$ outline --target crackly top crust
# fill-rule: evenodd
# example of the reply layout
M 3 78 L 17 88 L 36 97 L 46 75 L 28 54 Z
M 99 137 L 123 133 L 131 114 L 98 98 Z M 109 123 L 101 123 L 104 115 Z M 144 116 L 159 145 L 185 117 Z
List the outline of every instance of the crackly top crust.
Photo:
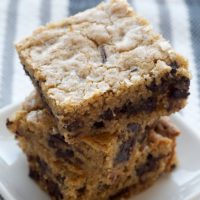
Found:
M 94 102 L 90 100 L 109 92 L 118 94 L 126 88 L 139 84 L 144 80 L 149 80 L 158 75 L 171 70 L 170 63 L 175 61 L 180 66 L 177 70 L 177 75 L 179 73 L 188 77 L 187 65 L 187 61 L 176 53 L 171 47 L 168 42 L 152 30 L 152 28 L 146 20 L 136 14 L 125 0 L 110 0 L 109 2 L 101 4 L 94 8 L 65 19 L 56 23 L 51 23 L 38 29 L 29 37 L 18 43 L 16 47 L 22 63 L 33 75 L 35 79 L 41 83 L 42 90 L 56 108 L 56 112 L 64 112 L 62 111 L 73 112 L 78 106 L 87 105 Z

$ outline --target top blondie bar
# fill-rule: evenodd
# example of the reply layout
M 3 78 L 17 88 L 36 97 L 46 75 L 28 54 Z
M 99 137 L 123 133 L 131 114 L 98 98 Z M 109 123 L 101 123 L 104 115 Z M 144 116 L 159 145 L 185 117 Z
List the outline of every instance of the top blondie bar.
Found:
M 17 44 L 16 48 L 25 71 L 29 75 L 50 111 L 52 112 L 58 122 L 59 128 L 71 137 L 88 134 L 94 134 L 107 130 L 115 133 L 117 124 L 125 124 L 130 120 L 139 123 L 146 123 L 152 119 L 178 111 L 185 106 L 187 96 L 189 95 L 190 76 L 188 70 L 188 65 L 187 60 L 175 52 L 167 41 L 159 34 L 153 30 L 148 21 L 138 15 L 129 5 L 125 0 L 111 0 L 102 3 L 96 7 L 77 14 L 55 23 L 50 23 L 37 29 L 31 36 L 26 38 Z

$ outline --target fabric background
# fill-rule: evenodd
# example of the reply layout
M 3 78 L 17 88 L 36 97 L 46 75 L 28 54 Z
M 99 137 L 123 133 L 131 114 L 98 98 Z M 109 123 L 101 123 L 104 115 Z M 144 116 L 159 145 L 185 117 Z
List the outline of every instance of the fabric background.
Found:
M 33 87 L 28 77 L 24 74 L 15 50 L 13 44 L 25 36 L 30 34 L 37 26 L 42 25 L 50 21 L 55 21 L 67 16 L 94 6 L 102 1 L 99 0 L 1 0 L 0 3 L 0 83 L 0 108 L 12 103 L 21 101 L 29 94 Z M 138 12 L 141 15 L 149 19 L 155 29 L 163 34 L 173 45 L 176 50 L 188 58 L 190 63 L 190 67 L 193 77 L 190 90 L 191 92 L 188 105 L 180 114 L 198 131 L 200 128 L 200 98 L 199 94 L 200 90 L 200 69 L 198 65 L 200 61 L 200 0 L 128 0 Z

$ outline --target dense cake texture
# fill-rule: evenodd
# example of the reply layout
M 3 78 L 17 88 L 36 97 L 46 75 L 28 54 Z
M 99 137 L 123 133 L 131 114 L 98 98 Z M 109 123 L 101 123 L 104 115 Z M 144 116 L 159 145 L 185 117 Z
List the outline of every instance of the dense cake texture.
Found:
M 166 118 L 163 118 L 155 122 L 151 126 L 141 127 L 137 124 L 129 124 L 123 132 L 119 134 L 118 133 L 112 134 L 101 134 L 94 136 L 86 136 L 82 137 L 73 144 L 69 144 L 58 130 L 53 117 L 43 105 L 38 94 L 34 91 L 27 99 L 20 110 L 11 118 L 8 121 L 9 128 L 18 135 L 22 136 L 31 141 L 36 141 L 54 154 L 56 159 L 58 158 L 62 160 L 65 166 L 66 165 L 73 168 L 73 165 L 81 167 L 83 169 L 93 171 L 108 171 L 114 169 L 120 173 L 124 168 L 131 168 L 130 163 L 134 164 L 135 156 L 137 149 L 144 145 L 148 139 L 148 136 L 152 131 L 157 130 L 158 132 L 173 133 L 170 137 L 174 138 L 180 133 L 174 126 L 170 124 Z
M 19 132 L 15 133 L 20 145 L 28 158 L 30 169 L 29 175 L 33 179 L 46 191 L 50 194 L 51 199 L 60 200 L 60 199 L 69 200 L 77 200 L 81 199 L 86 200 L 97 200 L 120 199 L 136 193 L 147 188 L 157 180 L 159 176 L 166 172 L 168 172 L 176 166 L 176 158 L 175 149 L 176 143 L 175 138 L 178 132 L 168 128 L 168 122 L 166 121 L 165 126 L 159 125 L 146 136 L 146 142 L 139 147 L 136 147 L 135 159 L 134 163 L 129 162 L 129 164 L 119 173 L 112 169 L 106 173 L 93 173 L 89 170 L 83 170 L 78 166 L 72 165 L 75 167 L 71 168 L 64 163 L 62 159 L 53 154 L 50 149 L 41 143 L 38 142 L 38 138 L 33 139 L 30 135 L 34 134 L 34 130 L 29 131 L 30 139 Z M 131 168 L 127 168 L 131 165 Z M 110 178 L 108 182 L 108 177 Z
M 39 183 L 42 188 L 49 193 L 51 199 L 56 200 L 62 200 L 60 199 L 69 200 L 87 200 L 101 200 L 128 199 L 129 195 L 135 194 L 145 189 L 150 186 L 164 173 L 169 172 L 173 169 L 176 164 L 176 157 L 174 152 L 169 155 L 170 157 L 164 157 L 154 160 L 151 155 L 147 158 L 139 160 L 136 166 L 144 166 L 144 160 L 147 164 L 148 162 L 147 167 L 143 167 L 142 176 L 139 170 L 138 171 L 139 176 L 134 173 L 136 173 L 135 169 L 129 176 L 123 174 L 116 181 L 111 184 L 104 183 L 104 181 L 96 176 L 91 176 L 87 174 L 81 173 L 77 174 L 68 170 L 64 167 L 58 162 L 53 162 L 49 161 L 45 155 L 40 153 L 27 141 L 22 138 L 19 138 L 20 143 L 24 150 L 28 158 L 29 164 L 29 176 L 34 180 Z
M 35 92 L 26 100 L 21 109 L 10 118 L 7 123 L 8 128 L 14 133 L 21 147 L 27 156 L 30 168 L 29 176 L 38 182 L 41 187 L 49 193 L 52 199 L 76 200 L 80 199 L 95 200 L 103 200 L 120 198 L 144 189 L 149 186 L 162 174 L 171 170 L 176 165 L 176 155 L 175 151 L 176 143 L 176 137 L 180 132 L 170 123 L 168 118 L 163 118 L 154 124 L 143 137 L 139 143 L 139 141 L 132 146 L 133 138 L 129 138 L 123 147 L 114 139 L 118 137 L 116 133 L 105 140 L 103 135 L 98 135 L 98 137 L 88 136 L 82 141 L 80 140 L 80 145 L 72 144 L 70 146 L 63 140 L 57 137 L 58 131 L 54 123 L 53 118 L 46 108 L 42 107 L 40 99 Z M 115 154 L 108 150 L 112 147 L 112 140 L 116 141 L 113 146 L 117 146 L 121 156 L 113 158 Z M 98 168 L 98 173 L 90 169 L 94 168 L 93 158 L 96 163 L 96 167 L 101 164 L 101 172 Z M 104 170 L 104 164 L 108 166 L 108 163 L 113 163 L 113 160 L 115 165 L 111 165 L 109 170 Z M 78 157 L 77 150 L 77 146 L 85 153 Z M 67 151 L 64 153 L 54 153 L 61 148 L 61 151 L 66 147 Z M 56 136 L 57 139 L 49 140 L 49 136 Z M 88 162 L 92 164 L 92 168 L 87 165 L 82 165 Z M 57 145 L 58 140 L 61 140 L 62 146 Z M 89 159 L 84 160 L 87 154 L 91 156 Z M 108 157 L 102 159 L 103 155 Z M 82 145 L 81 143 L 86 143 L 87 145 Z M 87 143 L 88 139 L 91 142 Z
M 115 133 L 119 126 L 126 125 L 131 122 L 142 124 L 146 124 L 151 120 L 155 120 L 164 115 L 168 115 L 179 110 L 185 106 L 186 99 L 189 93 L 190 76 L 188 70 L 188 64 L 185 58 L 176 53 L 172 48 L 169 43 L 153 30 L 147 21 L 135 13 L 125 0 L 111 0 L 101 4 L 94 8 L 65 19 L 56 23 L 51 23 L 36 30 L 33 34 L 17 44 L 16 48 L 23 66 L 26 72 L 31 78 L 33 82 L 47 106 L 58 122 L 60 131 L 64 132 L 70 140 L 74 137 L 109 132 Z

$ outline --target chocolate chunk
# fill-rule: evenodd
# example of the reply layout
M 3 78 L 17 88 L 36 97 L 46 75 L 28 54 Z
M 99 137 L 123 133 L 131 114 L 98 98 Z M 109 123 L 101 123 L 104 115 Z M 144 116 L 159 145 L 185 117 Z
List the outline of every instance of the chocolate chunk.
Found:
M 136 171 L 137 175 L 141 177 L 143 175 L 148 172 L 155 170 L 155 169 L 157 166 L 157 161 L 158 159 L 153 157 L 150 153 L 147 158 L 147 160 L 145 164 L 136 169 Z
M 155 79 L 154 79 L 149 86 L 145 86 L 148 87 L 146 88 L 152 91 L 153 92 L 155 92 L 159 90 L 159 87 L 156 83 Z
M 36 157 L 36 160 L 40 168 L 40 171 L 43 173 L 47 171 L 48 170 L 48 166 L 46 162 L 42 160 L 38 157 Z
M 54 134 L 56 135 L 50 135 L 48 138 L 48 145 L 53 148 L 59 148 L 57 147 L 61 144 L 66 144 L 67 146 L 67 143 L 65 141 L 64 136 L 63 136 L 59 134 Z
M 149 99 L 143 100 L 139 103 L 137 104 L 135 104 L 129 101 L 123 105 L 121 109 L 115 109 L 115 112 L 119 112 L 123 114 L 128 114 L 130 116 L 138 114 L 138 113 L 143 111 L 146 112 L 151 112 L 155 110 L 157 102 L 156 98 L 152 97 L 147 98 Z
M 150 85 L 146 86 L 148 90 L 151 90 L 153 92 L 161 93 L 159 92 L 164 93 L 166 91 L 167 91 L 169 84 L 169 80 L 167 80 L 164 78 L 162 78 L 161 81 L 162 82 L 158 85 L 157 85 L 155 80 L 152 81 Z
M 172 86 L 169 93 L 169 97 L 174 99 L 178 99 L 187 98 L 189 95 L 190 94 L 189 91 L 190 80 L 186 77 L 182 77 L 178 79 L 174 85 L 172 85 Z
M 63 196 L 61 192 L 60 191 L 59 187 L 56 183 L 49 179 L 48 178 L 46 185 L 47 183 L 47 188 L 48 192 L 50 195 L 51 196 L 52 196 L 57 200 L 63 199 Z
M 65 177 L 61 176 L 63 175 L 58 174 L 56 177 L 57 181 L 61 183 L 62 185 L 64 183 Z
M 62 150 L 64 149 L 58 149 L 55 153 L 57 157 L 64 159 L 66 161 L 71 164 L 76 164 L 80 166 L 84 164 L 82 160 L 79 158 L 75 157 L 74 152 L 73 150 L 68 149 Z
M 35 157 L 31 155 L 28 155 L 27 157 L 28 161 L 34 161 L 35 159 Z
M 171 63 L 170 64 L 171 69 L 172 67 L 171 73 L 174 74 L 176 73 L 179 66 L 178 65 L 176 61 L 175 61 Z
M 137 105 L 135 105 L 131 102 L 129 101 L 123 105 L 120 111 L 122 114 L 126 114 L 131 115 L 137 114 L 137 113 L 139 110 L 139 106 Z
M 95 122 L 93 125 L 93 127 L 97 129 L 102 128 L 105 126 L 103 121 L 99 121 L 101 122 Z
M 166 92 L 171 86 L 172 85 L 174 85 L 174 81 L 176 81 L 176 80 L 173 73 L 169 74 L 171 73 L 165 73 L 167 74 L 163 77 L 162 77 L 159 85 L 157 85 L 155 79 L 152 81 L 150 85 L 149 85 L 145 87 L 153 92 L 156 92 L 160 94 L 161 92 L 161 94 Z
M 8 119 L 6 121 L 6 126 L 8 127 L 14 123 Z
M 170 169 L 173 170 L 176 168 L 176 164 L 172 164 L 174 165 L 171 165 Z
M 135 133 L 140 129 L 140 125 L 136 123 L 129 123 L 127 126 L 127 130 L 130 132 Z
M 156 103 L 157 100 L 155 98 L 151 97 L 150 97 L 148 99 L 144 101 L 142 108 L 143 111 L 148 112 L 153 112 L 156 108 L 157 101 Z
M 180 99 L 187 98 L 188 97 L 190 93 L 187 91 L 175 89 L 173 89 L 172 91 L 171 89 L 170 96 L 170 97 L 176 99 Z
M 135 67 L 131 70 L 131 72 L 135 72 L 139 70 L 137 69 L 139 68 Z
M 56 156 L 60 157 L 61 158 L 67 159 L 67 160 L 74 157 L 74 152 L 73 151 L 68 149 L 64 150 L 58 149 L 56 152 Z
M 102 119 L 107 120 L 112 120 L 114 118 L 114 114 L 112 110 L 110 108 L 104 112 L 101 116 Z
M 169 77 L 168 73 L 165 78 L 161 78 L 161 83 L 158 87 L 158 90 L 161 94 L 164 93 L 169 89 L 170 85 L 169 83 L 171 80 L 169 82 L 168 75 Z
M 64 125 L 64 128 L 68 130 L 70 132 L 74 131 L 83 127 L 84 125 L 83 121 L 77 119 L 77 120 L 73 122 L 68 125 Z
M 135 137 L 130 137 L 129 139 L 124 142 L 120 145 L 119 150 L 117 154 L 116 158 L 114 162 L 116 164 L 118 164 L 122 162 L 128 161 L 130 156 L 130 152 L 131 152 L 135 144 Z
M 19 136 L 23 136 L 24 135 L 19 132 L 17 130 L 15 133 L 15 137 L 18 138 Z
M 39 181 L 40 179 L 40 174 L 35 170 L 31 168 L 29 170 L 29 177 L 30 177 L 36 181 Z
M 80 188 L 77 190 L 80 196 L 84 194 L 83 193 L 87 190 L 86 189 L 85 185 L 84 187 Z
M 102 59 L 102 63 L 105 63 L 107 61 L 107 57 L 106 53 L 105 48 L 102 44 L 100 47 L 99 45 L 100 54 Z

